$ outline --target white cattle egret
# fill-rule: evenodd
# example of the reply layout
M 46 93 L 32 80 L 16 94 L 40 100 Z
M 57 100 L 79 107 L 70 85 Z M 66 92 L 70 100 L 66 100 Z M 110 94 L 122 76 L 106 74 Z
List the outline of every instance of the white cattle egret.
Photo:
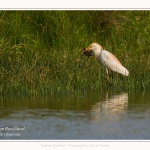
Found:
M 111 53 L 106 50 L 103 50 L 102 46 L 96 43 L 92 43 L 89 47 L 85 48 L 85 49 L 83 53 L 91 52 L 94 53 L 95 57 L 96 58 L 98 62 L 102 64 L 102 67 L 103 65 L 106 71 L 107 75 L 108 78 L 108 73 L 111 71 L 119 73 L 123 75 L 123 76 L 127 76 L 129 75 L 129 71 L 124 67 L 122 65 L 116 57 Z

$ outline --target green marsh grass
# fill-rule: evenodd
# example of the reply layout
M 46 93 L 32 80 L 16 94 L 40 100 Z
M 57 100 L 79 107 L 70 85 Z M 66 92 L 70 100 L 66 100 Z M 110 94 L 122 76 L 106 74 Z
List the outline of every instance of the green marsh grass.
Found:
M 0 14 L 0 94 L 46 94 L 53 93 L 80 92 L 97 91 L 108 88 L 122 90 L 150 89 L 150 11 L 63 11 L 65 10 L 58 11 L 54 11 L 1 11 Z M 86 56 L 80 57 L 84 47 L 88 46 L 93 42 L 98 42 L 107 50 L 114 54 L 120 61 L 130 72 L 130 77 L 125 78 L 121 75 L 114 73 L 112 75 L 111 84 L 107 84 L 105 78 L 105 70 L 93 57 L 87 58 Z

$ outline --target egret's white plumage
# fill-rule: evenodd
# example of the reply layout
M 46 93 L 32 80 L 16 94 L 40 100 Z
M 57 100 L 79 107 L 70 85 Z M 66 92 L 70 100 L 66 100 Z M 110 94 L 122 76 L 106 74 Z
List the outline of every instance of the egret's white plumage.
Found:
M 98 61 L 100 63 L 105 67 L 107 75 L 108 75 L 108 72 L 111 71 L 119 73 L 123 75 L 123 76 L 127 76 L 129 75 L 129 71 L 124 67 L 122 65 L 116 57 L 111 53 L 106 50 L 103 50 L 102 46 L 96 43 L 92 43 L 89 47 L 85 48 L 85 51 L 90 51 L 94 53 L 95 57 Z

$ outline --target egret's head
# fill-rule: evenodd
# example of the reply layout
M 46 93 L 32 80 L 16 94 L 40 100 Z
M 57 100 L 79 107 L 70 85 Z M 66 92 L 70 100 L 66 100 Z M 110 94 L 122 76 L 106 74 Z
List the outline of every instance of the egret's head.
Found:
M 89 51 L 93 52 L 100 51 L 104 48 L 103 47 L 97 43 L 92 43 L 89 47 L 85 48 L 85 51 Z

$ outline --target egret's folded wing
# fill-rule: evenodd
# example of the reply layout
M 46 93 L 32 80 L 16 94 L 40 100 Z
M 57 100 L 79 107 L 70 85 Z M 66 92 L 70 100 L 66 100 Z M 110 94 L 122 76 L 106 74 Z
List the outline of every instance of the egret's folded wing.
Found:
M 122 65 L 119 61 L 114 55 L 109 52 L 105 50 L 102 50 L 100 58 L 100 62 L 101 62 L 103 66 L 107 67 L 109 70 L 120 73 L 126 76 L 128 76 L 129 73 L 127 69 L 124 67 Z

